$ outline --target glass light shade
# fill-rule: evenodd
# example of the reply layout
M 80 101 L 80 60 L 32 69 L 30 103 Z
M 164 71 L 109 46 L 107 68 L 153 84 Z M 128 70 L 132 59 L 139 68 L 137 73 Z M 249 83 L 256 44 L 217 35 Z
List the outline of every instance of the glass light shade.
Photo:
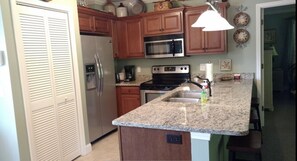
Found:
M 216 19 L 212 21 L 210 22 L 212 23 L 208 23 L 210 24 L 201 30 L 203 31 L 214 31 L 229 30 L 234 28 L 233 26 L 229 24 L 227 20 L 219 15 L 220 16 Z
M 200 15 L 195 23 L 190 26 L 193 27 L 201 27 L 203 28 L 202 31 L 217 31 L 233 29 L 234 28 L 233 26 L 229 24 L 227 20 L 221 16 L 215 7 L 211 4 L 207 2 L 206 4 L 208 4 L 212 9 L 213 10 L 208 10 L 204 12 Z
M 208 10 L 204 12 L 200 15 L 195 23 L 190 26 L 193 27 L 206 27 L 210 24 L 208 23 L 211 23 L 212 19 L 217 17 L 217 12 L 213 10 Z

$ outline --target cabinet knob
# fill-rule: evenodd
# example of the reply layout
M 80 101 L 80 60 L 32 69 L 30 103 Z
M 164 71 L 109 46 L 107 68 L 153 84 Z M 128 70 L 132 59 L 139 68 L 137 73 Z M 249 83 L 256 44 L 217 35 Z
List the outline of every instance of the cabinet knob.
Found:
M 162 31 L 162 29 L 159 29 L 159 31 Z

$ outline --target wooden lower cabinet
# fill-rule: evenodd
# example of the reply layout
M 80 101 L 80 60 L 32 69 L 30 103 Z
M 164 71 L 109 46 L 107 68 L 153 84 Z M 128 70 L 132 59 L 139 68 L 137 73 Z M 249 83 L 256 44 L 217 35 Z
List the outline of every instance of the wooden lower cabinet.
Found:
M 118 87 L 116 88 L 117 96 L 117 102 L 118 112 L 118 116 L 120 116 L 129 112 L 135 109 L 141 105 L 140 96 L 140 91 L 139 87 L 132 86 L 128 86 L 126 87 Z
M 143 128 L 127 127 L 119 127 L 120 143 L 121 150 L 120 154 L 121 156 L 121 160 L 125 161 L 132 160 L 158 160 L 191 161 L 191 140 L 189 132 L 183 132 L 166 130 L 152 129 Z M 168 143 L 167 141 L 168 135 L 175 136 L 180 136 L 182 143 L 180 144 Z

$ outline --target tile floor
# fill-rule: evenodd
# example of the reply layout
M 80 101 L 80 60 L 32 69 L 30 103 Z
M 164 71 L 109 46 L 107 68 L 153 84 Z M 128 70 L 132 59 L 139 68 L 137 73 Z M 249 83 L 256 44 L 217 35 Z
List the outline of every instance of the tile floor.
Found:
M 118 132 L 116 131 L 99 140 L 95 143 L 92 146 L 93 151 L 84 156 L 78 157 L 80 158 L 75 159 L 75 161 L 120 161 L 119 149 L 118 138 Z

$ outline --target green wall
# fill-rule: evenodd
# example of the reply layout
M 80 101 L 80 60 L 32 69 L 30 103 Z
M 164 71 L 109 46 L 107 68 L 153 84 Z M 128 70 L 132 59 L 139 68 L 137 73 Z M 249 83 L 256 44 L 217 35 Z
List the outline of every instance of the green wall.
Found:
M 214 72 L 221 72 L 219 69 L 219 60 L 229 58 L 227 59 L 232 59 L 232 72 L 241 72 L 256 73 L 256 34 L 256 20 L 255 22 L 256 14 L 256 3 L 263 3 L 272 1 L 276 1 L 274 0 L 229 0 L 230 6 L 227 11 L 227 19 L 233 26 L 233 18 L 237 13 L 237 8 L 241 5 L 248 8 L 245 12 L 250 15 L 251 20 L 247 27 L 250 34 L 250 40 L 246 43 L 246 47 L 242 48 L 237 48 L 236 44 L 233 40 L 233 35 L 236 29 L 228 30 L 228 52 L 223 54 L 203 55 L 180 58 L 154 59 L 139 59 L 121 60 L 117 60 L 117 71 L 120 72 L 124 65 L 135 65 L 141 67 L 141 74 L 150 74 L 150 66 L 158 64 L 176 64 L 185 63 L 191 65 L 192 73 L 199 73 L 199 64 L 203 64 L 211 61 L 214 65 Z M 206 1 L 202 0 L 192 0 L 183 2 L 187 5 L 193 6 L 202 4 Z M 150 5 L 148 5 L 148 9 L 151 9 Z

